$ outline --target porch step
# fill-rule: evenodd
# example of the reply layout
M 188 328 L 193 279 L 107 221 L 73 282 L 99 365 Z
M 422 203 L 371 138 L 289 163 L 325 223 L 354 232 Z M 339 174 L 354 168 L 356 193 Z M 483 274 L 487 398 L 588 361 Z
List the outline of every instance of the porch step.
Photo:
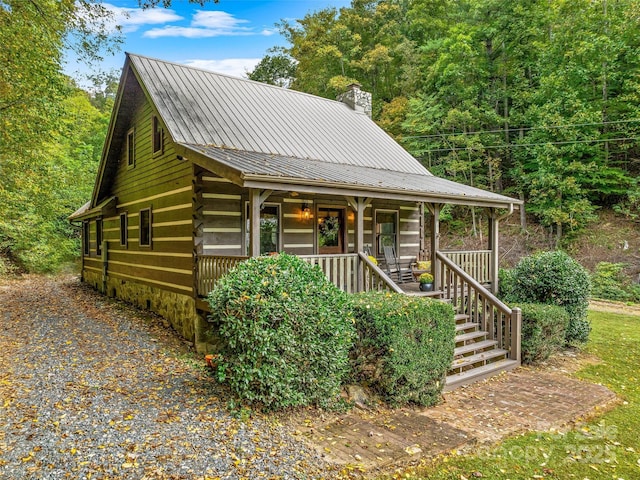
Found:
M 468 344 L 463 346 L 457 347 L 454 350 L 454 358 L 460 356 L 473 352 L 474 354 L 479 353 L 489 348 L 494 348 L 499 343 L 495 340 L 484 340 L 482 341 Z
M 474 342 L 471 344 L 476 344 L 480 343 L 478 339 L 486 340 L 488 333 L 484 331 L 475 331 L 471 332 L 465 333 L 455 336 L 455 343 L 457 344 L 461 343 L 466 346 L 468 342 Z
M 505 359 L 485 365 L 481 367 L 474 368 L 463 372 L 447 376 L 444 391 L 449 391 L 460 386 L 488 378 L 500 372 L 513 369 L 519 366 L 519 364 L 516 360 Z
M 473 329 L 474 330 L 478 328 L 478 324 L 477 324 L 473 322 L 468 322 L 464 323 L 460 323 L 456 324 L 455 328 L 456 332 L 465 332 Z
M 486 364 L 487 362 L 494 361 L 501 357 L 505 360 L 508 353 L 507 350 L 495 348 L 496 349 L 484 351 L 477 354 L 462 357 L 454 360 L 451 367 L 450 371 L 459 370 L 480 363 Z
M 470 318 L 469 315 L 465 314 L 455 314 L 454 319 L 456 324 L 460 323 L 463 320 L 467 320 Z

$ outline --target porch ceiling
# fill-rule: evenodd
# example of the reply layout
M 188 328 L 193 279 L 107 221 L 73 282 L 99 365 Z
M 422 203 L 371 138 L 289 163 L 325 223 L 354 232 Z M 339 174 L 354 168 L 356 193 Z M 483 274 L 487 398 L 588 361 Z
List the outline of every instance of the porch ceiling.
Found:
M 520 200 L 461 184 L 428 174 L 417 174 L 352 165 L 329 163 L 318 160 L 244 151 L 219 147 L 188 144 L 182 143 L 179 152 L 182 156 L 205 168 L 230 180 L 240 186 L 250 188 L 265 188 L 277 190 L 295 190 L 299 192 L 371 197 L 433 203 L 445 203 L 504 208 L 522 204 Z

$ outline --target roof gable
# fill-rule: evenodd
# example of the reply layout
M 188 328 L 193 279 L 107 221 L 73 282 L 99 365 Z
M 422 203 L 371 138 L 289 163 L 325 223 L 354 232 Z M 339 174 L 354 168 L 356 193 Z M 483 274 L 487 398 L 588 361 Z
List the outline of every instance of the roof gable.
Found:
M 129 59 L 165 124 L 173 140 L 177 143 L 216 147 L 305 159 L 311 159 L 334 164 L 341 164 L 424 175 L 431 175 L 420 163 L 400 146 L 367 116 L 354 111 L 341 102 L 330 100 L 296 91 L 130 54 Z

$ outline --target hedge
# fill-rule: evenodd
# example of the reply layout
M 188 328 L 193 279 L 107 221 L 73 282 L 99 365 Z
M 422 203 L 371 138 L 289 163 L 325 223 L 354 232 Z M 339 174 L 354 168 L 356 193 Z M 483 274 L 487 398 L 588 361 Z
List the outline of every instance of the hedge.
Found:
M 521 340 L 522 362 L 526 364 L 532 364 L 547 360 L 552 354 L 561 350 L 565 344 L 566 331 L 569 324 L 569 315 L 564 308 L 556 305 L 534 304 L 518 304 L 522 311 L 522 335 Z
M 371 292 L 355 295 L 353 310 L 358 338 L 351 353 L 354 380 L 373 389 L 386 401 L 394 406 L 410 403 L 427 406 L 437 403 L 444 385 L 446 374 L 452 363 L 455 344 L 455 330 L 454 313 L 451 306 L 442 302 L 392 293 Z

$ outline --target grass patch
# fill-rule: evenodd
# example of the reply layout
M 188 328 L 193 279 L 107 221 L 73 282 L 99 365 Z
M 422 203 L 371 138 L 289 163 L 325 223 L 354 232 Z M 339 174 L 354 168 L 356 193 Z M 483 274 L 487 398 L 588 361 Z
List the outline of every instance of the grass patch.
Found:
M 589 316 L 593 329 L 586 351 L 601 358 L 602 363 L 585 367 L 576 374 L 579 378 L 605 385 L 619 395 L 625 403 L 596 418 L 577 429 L 566 433 L 535 432 L 509 439 L 490 449 L 483 450 L 472 456 L 449 457 L 417 470 L 396 475 L 392 478 L 427 479 L 462 479 L 483 478 L 512 480 L 537 478 L 560 479 L 621 479 L 628 480 L 640 478 L 640 364 L 640 316 L 589 311 Z

